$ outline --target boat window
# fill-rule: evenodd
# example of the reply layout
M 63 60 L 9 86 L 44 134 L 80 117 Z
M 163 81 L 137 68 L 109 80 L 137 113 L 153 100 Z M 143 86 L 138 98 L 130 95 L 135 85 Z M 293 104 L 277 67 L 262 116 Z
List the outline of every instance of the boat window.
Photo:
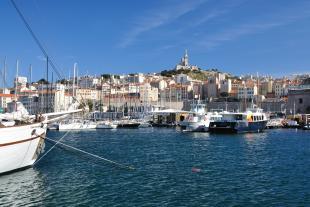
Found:
M 242 116 L 243 115 L 240 114 L 236 115 L 236 120 L 242 120 Z

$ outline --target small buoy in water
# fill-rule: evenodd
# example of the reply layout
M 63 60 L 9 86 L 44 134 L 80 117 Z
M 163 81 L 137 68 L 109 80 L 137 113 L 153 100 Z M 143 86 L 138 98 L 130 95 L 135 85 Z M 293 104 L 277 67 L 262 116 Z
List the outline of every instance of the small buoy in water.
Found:
M 201 172 L 201 169 L 193 167 L 192 170 L 193 173 L 197 173 Z

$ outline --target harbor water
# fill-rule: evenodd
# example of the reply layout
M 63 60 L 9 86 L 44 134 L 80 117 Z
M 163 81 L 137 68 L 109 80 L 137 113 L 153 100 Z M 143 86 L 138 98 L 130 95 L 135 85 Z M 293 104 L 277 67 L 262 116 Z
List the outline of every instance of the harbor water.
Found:
M 95 130 L 76 132 L 70 132 L 61 142 L 126 165 L 133 166 L 136 170 L 128 170 L 63 147 L 56 147 L 42 159 L 32 168 L 6 175 L 0 176 L 0 206 L 310 206 L 310 131 L 290 129 L 282 129 L 268 130 L 263 133 L 224 135 L 216 135 L 205 133 L 184 133 L 177 129 L 167 128 L 147 128 L 139 129 Z M 55 140 L 59 139 L 65 132 L 49 131 L 48 137 Z M 45 152 L 53 145 L 47 142 Z

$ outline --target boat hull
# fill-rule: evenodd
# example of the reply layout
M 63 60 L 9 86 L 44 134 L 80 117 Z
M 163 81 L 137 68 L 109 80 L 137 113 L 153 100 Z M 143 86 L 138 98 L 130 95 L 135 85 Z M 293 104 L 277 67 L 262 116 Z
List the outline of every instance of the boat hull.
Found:
M 70 123 L 66 124 L 60 124 L 59 123 L 58 130 L 62 131 L 60 130 L 79 130 L 92 129 L 96 129 L 97 125 L 94 123 L 85 123 L 87 124 L 81 123 Z
M 96 129 L 113 129 L 117 128 L 117 125 L 116 124 L 108 123 L 99 123 L 96 125 Z
M 40 123 L 35 124 L 2 128 L 0 128 L 0 135 L 1 133 L 0 142 L 0 174 L 2 174 L 32 166 L 37 159 L 40 153 L 44 147 L 44 139 L 46 132 L 47 127 L 46 124 Z
M 140 124 L 141 123 L 119 123 L 117 126 L 117 128 L 138 128 Z
M 256 132 L 262 132 L 266 127 L 267 121 L 263 120 L 265 121 L 250 122 L 244 121 L 245 122 L 227 121 L 210 122 L 209 132 L 214 133 L 237 133 Z
M 209 128 L 209 124 L 207 124 L 199 122 L 188 122 L 186 126 L 186 131 L 197 132 L 207 132 Z

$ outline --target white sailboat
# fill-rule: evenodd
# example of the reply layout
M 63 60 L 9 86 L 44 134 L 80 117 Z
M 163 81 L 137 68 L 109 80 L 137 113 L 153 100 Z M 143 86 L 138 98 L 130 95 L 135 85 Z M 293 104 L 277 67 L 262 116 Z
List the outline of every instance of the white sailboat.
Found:
M 44 117 L 44 121 L 35 122 L 31 124 L 22 125 L 18 125 L 9 127 L 0 128 L 1 139 L 0 140 L 0 174 L 29 166 L 31 166 L 36 160 L 44 147 L 44 139 L 46 132 L 47 121 L 47 117 L 43 116 Z
M 31 166 L 37 159 L 40 153 L 44 147 L 44 140 L 46 133 L 48 121 L 54 121 L 48 119 L 49 117 L 78 112 L 82 110 L 69 111 L 65 112 L 50 113 L 39 115 L 29 115 L 27 111 L 24 107 L 21 102 L 11 102 L 8 108 L 10 113 L 0 114 L 0 132 L 1 136 L 0 143 L 0 174 Z M 11 123 L 8 126 L 7 123 Z

